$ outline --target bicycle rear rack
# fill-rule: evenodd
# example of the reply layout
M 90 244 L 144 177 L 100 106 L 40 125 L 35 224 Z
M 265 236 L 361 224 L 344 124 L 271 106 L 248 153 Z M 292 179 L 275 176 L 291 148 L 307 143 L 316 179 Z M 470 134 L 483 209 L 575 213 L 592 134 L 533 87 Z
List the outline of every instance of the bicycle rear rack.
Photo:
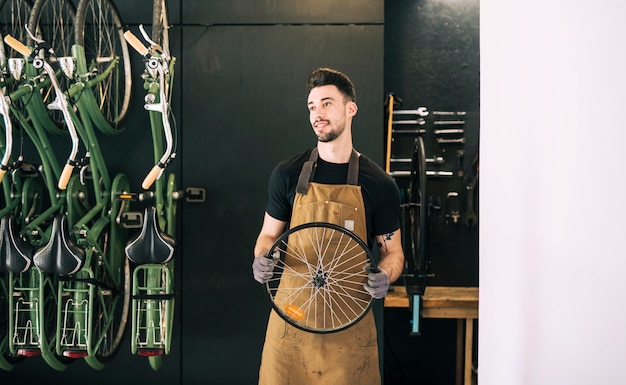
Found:
M 133 318 L 132 332 L 134 349 L 139 356 L 152 356 L 168 354 L 170 349 L 167 336 L 171 331 L 171 325 L 166 321 L 172 319 L 171 314 L 173 307 L 174 294 L 172 288 L 171 271 L 167 266 L 159 264 L 144 264 L 136 267 L 133 274 L 134 286 L 132 296 L 132 311 L 137 316 Z M 148 279 L 152 277 L 157 279 Z

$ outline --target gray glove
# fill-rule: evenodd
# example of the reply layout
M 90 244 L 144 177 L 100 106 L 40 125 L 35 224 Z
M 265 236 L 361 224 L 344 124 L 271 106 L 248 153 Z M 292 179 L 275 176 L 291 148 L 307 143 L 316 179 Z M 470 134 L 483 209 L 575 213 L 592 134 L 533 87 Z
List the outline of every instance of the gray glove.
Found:
M 389 288 L 390 282 L 390 278 L 388 273 L 383 269 L 377 269 L 378 271 L 374 272 L 372 266 L 368 264 L 363 269 L 368 273 L 368 277 L 367 281 L 364 285 L 365 290 L 375 299 L 380 299 L 386 296 Z
M 257 281 L 262 284 L 264 284 L 272 277 L 273 273 L 273 269 L 275 262 L 273 258 L 268 258 L 266 253 L 263 254 L 254 258 L 252 266 L 254 278 Z

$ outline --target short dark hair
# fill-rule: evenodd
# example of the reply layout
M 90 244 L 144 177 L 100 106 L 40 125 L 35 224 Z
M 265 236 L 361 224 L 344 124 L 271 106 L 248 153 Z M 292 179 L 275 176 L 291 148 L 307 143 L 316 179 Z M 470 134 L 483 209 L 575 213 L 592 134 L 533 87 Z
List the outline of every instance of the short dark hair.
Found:
M 307 81 L 307 89 L 309 92 L 314 88 L 329 85 L 335 85 L 338 89 L 349 101 L 356 102 L 356 94 L 354 85 L 348 76 L 336 70 L 329 68 L 317 68 L 312 72 Z

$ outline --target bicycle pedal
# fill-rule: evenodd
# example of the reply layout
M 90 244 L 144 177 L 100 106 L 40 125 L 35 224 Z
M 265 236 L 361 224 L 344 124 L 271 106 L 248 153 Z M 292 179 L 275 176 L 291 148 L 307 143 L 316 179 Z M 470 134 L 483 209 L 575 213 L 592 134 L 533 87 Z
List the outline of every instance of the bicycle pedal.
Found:
M 120 220 L 120 224 L 125 228 L 141 228 L 143 225 L 143 213 L 141 212 L 130 211 L 122 213 Z
M 119 200 L 126 201 L 124 200 L 133 201 L 137 201 L 138 197 L 138 194 L 136 193 L 131 193 L 123 192 L 125 193 L 116 194 L 116 199 Z

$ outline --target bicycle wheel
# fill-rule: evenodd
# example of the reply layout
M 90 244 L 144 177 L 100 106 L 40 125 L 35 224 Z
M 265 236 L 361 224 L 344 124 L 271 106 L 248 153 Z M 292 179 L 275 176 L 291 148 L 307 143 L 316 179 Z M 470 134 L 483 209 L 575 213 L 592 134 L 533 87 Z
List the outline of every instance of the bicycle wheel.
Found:
M 96 369 L 101 369 L 104 363 L 109 362 L 117 352 L 121 344 L 126 327 L 130 302 L 131 288 L 131 275 L 129 262 L 124 253 L 123 248 L 126 242 L 127 231 L 117 224 L 116 219 L 123 208 L 121 202 L 115 199 L 116 195 L 130 190 L 129 182 L 125 175 L 119 173 L 114 179 L 111 189 L 111 218 L 101 217 L 89 232 L 90 243 L 94 244 L 98 254 L 91 258 L 97 261 L 92 268 L 94 278 L 98 282 L 95 299 L 92 305 L 92 335 L 91 342 L 93 351 L 85 359 L 90 366 Z
M 94 289 L 95 294 L 91 305 L 91 344 L 93 351 L 84 359 L 91 367 L 98 370 L 102 368 L 104 363 L 109 362 L 118 351 L 122 341 L 128 317 L 128 306 L 130 299 L 130 267 L 127 258 L 119 258 L 119 251 L 111 250 L 112 245 L 110 239 L 110 222 L 104 217 L 90 230 L 90 237 L 95 237 L 97 254 L 92 256 L 92 266 L 93 276 L 96 283 Z M 116 257 L 110 258 L 115 253 Z
M 362 287 L 368 278 L 364 268 L 367 264 L 375 266 L 375 262 L 367 245 L 351 232 L 340 226 L 328 223 L 314 222 L 294 227 L 280 236 L 268 252 L 276 261 L 272 278 L 265 284 L 273 307 L 280 317 L 293 326 L 305 331 L 317 333 L 329 333 L 346 329 L 364 317 L 371 307 L 373 297 Z
M 425 202 L 426 194 L 426 186 L 427 180 L 424 142 L 422 137 L 418 137 L 415 141 L 411 164 L 410 179 L 410 222 L 411 250 L 412 258 L 414 265 L 413 267 L 419 278 L 425 277 L 427 267 L 426 262 L 427 202 Z
M 0 313 L 0 369 L 7 370 L 7 371 L 12 369 L 14 365 L 23 360 L 25 357 L 10 354 L 8 345 L 9 341 L 9 314 L 8 309 L 9 309 L 8 276 L 9 278 L 8 272 L 2 271 L 0 274 L 0 309 L 3 309 Z
M 106 122 L 98 122 L 98 117 L 92 116 L 98 128 L 105 134 L 115 134 L 123 131 L 120 125 L 128 113 L 130 102 L 132 84 L 131 63 L 127 42 L 123 36 L 123 26 L 118 12 L 114 4 L 108 0 L 82 0 L 78 3 L 75 37 L 78 76 L 106 74 L 106 78 L 96 83 L 91 89 L 94 99 L 93 106 L 99 111 Z
M 161 46 L 166 57 L 170 57 L 169 42 L 169 37 L 168 30 L 169 28 L 167 14 L 167 7 L 166 0 L 154 0 L 153 7 L 153 16 L 152 35 L 151 37 L 154 42 Z
M 169 66 L 167 75 L 164 83 L 165 87 L 164 94 L 165 92 L 168 104 L 171 100 L 171 96 L 173 79 L 173 65 L 175 61 L 171 56 L 169 44 L 169 27 L 167 13 L 167 0 L 154 0 L 153 7 L 153 22 L 151 39 L 161 47 L 163 56 L 168 59 L 167 65 Z
M 27 41 L 26 31 L 24 27 L 27 23 L 32 10 L 32 4 L 30 1 L 22 0 L 0 0 L 0 34 L 3 36 L 10 35 L 23 42 Z M 9 51 L 2 41 L 0 45 L 0 68 L 5 68 L 10 55 L 6 55 Z
M 73 43 L 74 30 L 75 26 L 76 11 L 72 2 L 68 0 L 35 0 L 32 9 L 28 23 L 29 30 L 34 34 L 36 38 L 41 39 L 50 44 L 54 52 L 57 57 L 67 57 L 72 56 L 71 50 Z M 41 94 L 43 102 L 46 106 L 55 100 L 56 95 L 51 85 L 41 90 Z M 65 122 L 62 113 L 57 110 L 47 110 L 51 117 L 58 127 L 64 127 Z M 57 78 L 62 90 L 68 89 L 69 79 L 65 76 L 58 76 Z M 45 127 L 54 134 L 65 134 L 67 130 L 59 128 L 57 131 L 51 127 L 47 126 Z M 36 44 L 29 36 L 25 41 L 31 47 Z

